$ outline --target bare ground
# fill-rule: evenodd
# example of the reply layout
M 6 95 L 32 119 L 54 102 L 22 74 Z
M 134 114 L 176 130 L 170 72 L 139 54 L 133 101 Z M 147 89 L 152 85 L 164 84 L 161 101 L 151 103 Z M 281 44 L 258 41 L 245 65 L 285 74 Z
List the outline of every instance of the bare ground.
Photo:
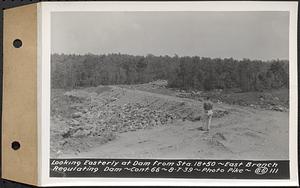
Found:
M 288 125 L 287 121 L 288 117 L 287 113 L 273 112 L 267 112 L 263 111 L 258 113 L 248 112 L 248 116 L 242 115 L 238 112 L 234 115 L 225 119 L 215 120 L 212 123 L 212 127 L 209 133 L 197 129 L 201 126 L 199 122 L 192 122 L 188 121 L 175 123 L 170 126 L 132 132 L 121 133 L 115 140 L 99 146 L 94 147 L 89 151 L 75 154 L 61 155 L 61 157 L 80 157 L 103 158 L 198 158 L 221 159 L 288 159 Z
M 103 99 L 107 96 L 114 95 L 116 99 L 108 105 L 120 107 L 130 103 L 140 103 L 153 109 L 162 113 L 167 112 L 175 116 L 173 120 L 151 126 L 143 125 L 143 128 L 117 129 L 109 133 L 104 132 L 99 135 L 93 136 L 89 134 L 81 136 L 68 135 L 72 138 L 63 138 L 61 135 L 66 126 L 70 126 L 65 121 L 66 117 L 56 118 L 52 118 L 51 127 L 51 145 L 52 156 L 59 158 L 71 157 L 74 158 L 81 158 L 85 157 L 92 158 L 162 158 L 227 159 L 278 159 L 288 159 L 288 132 L 289 128 L 288 117 L 288 112 L 282 112 L 267 110 L 235 105 L 222 104 L 214 103 L 215 110 L 224 111 L 229 113 L 219 117 L 213 118 L 210 132 L 204 132 L 199 129 L 202 125 L 202 121 L 193 121 L 182 117 L 189 115 L 190 110 L 196 114 L 201 114 L 202 105 L 201 101 L 145 91 L 138 90 L 134 88 L 123 88 L 116 86 L 111 86 L 97 93 L 97 89 L 82 89 L 87 93 L 93 94 L 84 97 L 97 97 Z M 78 126 L 82 126 L 82 121 L 88 121 L 83 119 Z M 65 150 L 60 146 L 66 144 Z M 70 145 L 65 142 L 74 142 Z M 65 92 L 61 92 L 58 96 L 62 95 Z M 178 118 L 178 114 L 184 114 Z M 96 122 L 94 126 L 100 126 Z M 180 109 L 185 109 L 185 111 L 180 111 Z M 119 93 L 123 93 L 120 95 L 115 95 Z

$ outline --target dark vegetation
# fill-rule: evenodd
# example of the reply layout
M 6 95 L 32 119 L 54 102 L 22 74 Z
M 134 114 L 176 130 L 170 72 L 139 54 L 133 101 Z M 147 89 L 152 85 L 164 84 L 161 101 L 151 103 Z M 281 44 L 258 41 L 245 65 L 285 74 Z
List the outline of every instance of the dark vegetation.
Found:
M 82 87 L 92 87 L 100 85 L 127 84 L 139 84 L 161 79 L 168 81 L 168 87 L 189 90 L 187 89 L 205 90 L 207 91 L 215 89 L 235 89 L 242 92 L 270 90 L 271 89 L 288 88 L 289 75 L 288 60 L 279 60 L 265 61 L 244 59 L 240 60 L 229 58 L 222 59 L 218 58 L 201 58 L 197 56 L 192 57 L 166 56 L 156 56 L 152 55 L 142 56 L 138 56 L 119 54 L 97 55 L 88 54 L 86 55 L 75 55 L 53 54 L 51 58 L 51 80 L 52 88 L 61 88 L 70 89 Z

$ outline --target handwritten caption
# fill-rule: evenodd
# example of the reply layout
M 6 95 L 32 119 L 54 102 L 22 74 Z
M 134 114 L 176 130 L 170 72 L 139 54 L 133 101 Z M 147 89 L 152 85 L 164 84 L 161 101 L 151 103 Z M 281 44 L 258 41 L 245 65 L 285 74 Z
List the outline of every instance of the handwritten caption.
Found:
M 84 176 L 91 177 L 99 177 L 118 176 L 129 177 L 130 175 L 134 177 L 154 176 L 155 178 L 159 174 L 168 177 L 185 177 L 190 176 L 198 179 L 200 176 L 207 177 L 231 177 L 229 176 L 236 178 L 243 177 L 243 174 L 250 175 L 255 176 L 253 177 L 270 175 L 276 177 L 276 174 L 280 174 L 280 165 L 283 166 L 279 162 L 271 161 L 236 161 L 214 160 L 157 160 L 121 159 L 54 159 L 50 160 L 50 172 L 53 176 L 74 177 Z

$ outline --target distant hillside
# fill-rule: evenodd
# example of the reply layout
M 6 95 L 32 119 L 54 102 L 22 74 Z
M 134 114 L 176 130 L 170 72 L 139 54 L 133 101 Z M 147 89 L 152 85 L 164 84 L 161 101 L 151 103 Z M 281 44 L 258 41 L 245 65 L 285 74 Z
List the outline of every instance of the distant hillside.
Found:
M 192 57 L 164 56 L 156 56 L 152 55 L 144 56 L 137 56 L 121 54 L 95 55 L 90 54 L 84 55 L 78 55 L 52 54 L 51 59 L 51 80 L 52 88 L 67 88 L 71 89 L 81 87 L 88 87 L 100 85 L 131 84 L 145 83 L 160 79 L 168 80 L 168 87 L 187 89 L 205 90 L 220 89 L 238 89 L 242 91 L 257 91 L 282 88 L 288 88 L 289 76 L 289 62 L 286 60 L 280 60 L 264 61 L 244 59 L 245 60 L 237 60 L 230 58 L 223 59 L 217 58 L 201 58 L 197 56 Z

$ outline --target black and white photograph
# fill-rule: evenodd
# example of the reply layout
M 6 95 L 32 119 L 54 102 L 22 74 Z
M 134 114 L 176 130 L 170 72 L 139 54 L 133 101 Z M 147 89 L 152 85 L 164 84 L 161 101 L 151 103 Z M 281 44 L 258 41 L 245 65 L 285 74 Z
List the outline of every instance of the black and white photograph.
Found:
M 289 11 L 135 11 L 82 12 L 51 12 L 51 97 L 50 152 L 51 158 L 96 158 L 166 159 L 218 159 L 241 160 L 289 160 Z
M 77 186 L 231 186 L 299 186 L 298 131 L 298 2 L 270 1 L 83 1 L 34 2 L 3 9 L 3 85 L 1 143 L 2 179 L 34 186 L 50 187 Z

